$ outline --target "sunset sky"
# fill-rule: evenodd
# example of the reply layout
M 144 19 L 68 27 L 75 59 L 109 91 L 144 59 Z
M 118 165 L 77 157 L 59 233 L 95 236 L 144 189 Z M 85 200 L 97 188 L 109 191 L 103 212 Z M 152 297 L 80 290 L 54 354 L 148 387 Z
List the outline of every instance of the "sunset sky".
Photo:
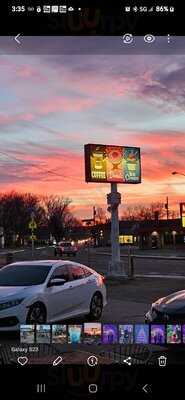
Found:
M 32 55 L 10 56 L 0 56 L 0 128 L 1 142 L 0 157 L 1 173 L 0 177 L 1 191 L 10 190 L 30 191 L 36 193 L 58 194 L 72 199 L 73 210 L 78 217 L 91 217 L 92 205 L 99 205 L 106 208 L 106 195 L 110 190 L 110 184 L 85 183 L 84 172 L 83 145 L 87 143 L 100 143 L 141 147 L 142 161 L 142 183 L 137 185 L 118 185 L 123 197 L 124 206 L 140 203 L 150 203 L 156 201 L 165 201 L 165 196 L 169 196 L 170 205 L 173 209 L 179 201 L 185 201 L 185 177 L 170 175 L 175 170 L 185 173 L 185 57 L 178 55 L 139 55 L 135 56 L 87 55 L 36 56 Z

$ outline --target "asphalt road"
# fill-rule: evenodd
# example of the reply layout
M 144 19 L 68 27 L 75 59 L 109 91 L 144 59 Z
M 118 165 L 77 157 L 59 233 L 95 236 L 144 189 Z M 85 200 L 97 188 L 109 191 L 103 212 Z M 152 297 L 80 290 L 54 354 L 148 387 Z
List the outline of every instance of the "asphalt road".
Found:
M 134 270 L 136 275 L 143 275 L 147 276 L 154 275 L 169 276 L 176 277 L 180 276 L 185 278 L 185 251 L 168 251 L 138 250 L 133 252 L 134 256 Z M 88 264 L 93 265 L 101 271 L 105 273 L 107 272 L 108 264 L 110 260 L 110 248 L 91 248 L 89 251 L 87 250 L 81 253 L 80 257 Z M 121 259 L 125 267 L 126 272 L 128 273 L 128 250 L 121 249 Z

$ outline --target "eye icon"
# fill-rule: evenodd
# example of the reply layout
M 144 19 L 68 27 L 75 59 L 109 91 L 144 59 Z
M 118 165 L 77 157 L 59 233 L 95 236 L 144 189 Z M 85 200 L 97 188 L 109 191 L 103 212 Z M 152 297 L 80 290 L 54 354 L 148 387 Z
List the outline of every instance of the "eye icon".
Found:
M 149 44 L 153 43 L 155 40 L 155 36 L 151 34 L 148 34 L 144 36 L 144 41 Z

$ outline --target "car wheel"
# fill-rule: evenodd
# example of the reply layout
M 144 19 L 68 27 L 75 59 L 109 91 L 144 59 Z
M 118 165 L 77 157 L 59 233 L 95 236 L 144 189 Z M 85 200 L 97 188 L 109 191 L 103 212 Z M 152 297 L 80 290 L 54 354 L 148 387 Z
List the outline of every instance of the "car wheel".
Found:
M 103 307 L 103 302 L 102 295 L 99 293 L 95 293 L 92 298 L 91 301 L 90 308 L 90 312 L 88 316 L 90 320 L 96 320 L 100 319 L 101 315 L 102 315 Z
M 30 308 L 28 313 L 26 323 L 29 324 L 42 324 L 46 323 L 47 316 L 46 309 L 43 303 L 38 302 L 34 304 L 30 307 Z

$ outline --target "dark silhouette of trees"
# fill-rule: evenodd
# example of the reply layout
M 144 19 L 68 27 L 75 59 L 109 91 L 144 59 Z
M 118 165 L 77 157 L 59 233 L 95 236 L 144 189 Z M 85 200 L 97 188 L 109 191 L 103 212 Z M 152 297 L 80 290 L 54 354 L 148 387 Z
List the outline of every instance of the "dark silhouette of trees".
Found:
M 104 224 L 106 221 L 106 214 L 105 210 L 101 207 L 97 207 L 96 210 L 96 223 L 99 224 Z
M 55 238 L 56 242 L 58 242 L 64 238 L 64 237 L 68 238 L 73 228 L 80 225 L 79 221 L 74 217 L 69 207 L 71 203 L 71 199 L 61 197 L 56 195 L 52 195 L 43 197 L 42 202 L 45 212 L 49 230 L 53 237 Z
M 47 229 L 57 241 L 61 240 L 66 235 L 75 227 L 80 224 L 70 211 L 69 206 L 72 202 L 69 200 L 59 196 L 40 196 L 30 193 L 21 193 L 13 191 L 0 194 L 0 226 L 3 227 L 5 242 L 5 246 L 10 246 L 14 244 L 18 245 L 24 245 L 25 238 L 29 237 L 31 233 L 29 229 L 29 223 L 31 219 L 31 215 L 33 214 L 38 228 Z
M 158 202 L 156 203 L 151 203 L 150 205 L 146 206 L 139 204 L 132 207 L 127 207 L 127 208 L 122 214 L 121 219 L 124 220 L 152 220 L 157 219 L 164 218 L 166 214 L 166 211 L 163 203 Z
M 20 193 L 13 191 L 12 192 L 0 194 L 0 226 L 2 226 L 4 231 L 5 241 L 5 245 L 11 245 L 14 241 L 18 244 L 24 244 L 24 238 L 29 229 L 28 225 L 31 218 L 31 212 L 34 212 L 36 220 L 41 221 L 43 213 L 41 208 L 39 204 L 39 199 L 36 195 L 29 193 Z

